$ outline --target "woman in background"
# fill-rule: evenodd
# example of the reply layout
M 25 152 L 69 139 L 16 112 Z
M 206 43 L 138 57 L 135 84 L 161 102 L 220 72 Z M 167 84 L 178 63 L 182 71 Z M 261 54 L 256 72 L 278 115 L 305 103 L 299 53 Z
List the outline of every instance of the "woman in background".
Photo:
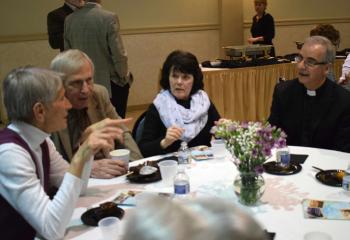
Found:
M 179 50 L 175 50 L 169 55 L 163 65 L 162 70 L 160 84 L 163 90 L 158 94 L 146 113 L 144 128 L 141 139 L 139 143 L 139 147 L 144 157 L 168 153 L 176 151 L 179 149 L 181 141 L 187 142 L 189 147 L 201 145 L 205 145 L 209 146 L 211 138 L 210 129 L 220 117 L 215 107 L 210 101 L 205 91 L 203 91 L 203 75 L 196 57 L 191 53 Z
M 274 20 L 272 16 L 268 13 L 266 13 L 267 1 L 268 0 L 254 0 L 254 3 L 256 14 L 253 18 L 253 23 L 251 27 L 251 37 L 247 39 L 249 44 L 258 44 L 273 45 L 272 40 L 275 36 L 275 31 Z M 275 56 L 275 51 L 273 46 L 270 53 L 270 56 Z

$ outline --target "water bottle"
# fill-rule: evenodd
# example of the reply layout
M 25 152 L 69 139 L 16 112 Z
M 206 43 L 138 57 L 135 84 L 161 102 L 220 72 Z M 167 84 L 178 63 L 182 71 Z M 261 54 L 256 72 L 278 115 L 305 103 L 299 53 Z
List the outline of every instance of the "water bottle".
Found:
M 181 142 L 181 144 L 180 148 L 178 152 L 178 163 L 181 164 L 189 164 L 190 162 L 190 149 L 188 147 L 186 142 Z
M 347 191 L 350 191 L 350 162 L 346 170 L 345 169 L 345 173 L 342 180 L 342 188 Z
M 182 198 L 188 196 L 188 195 L 190 191 L 190 184 L 189 177 L 186 173 L 185 171 L 185 167 L 180 165 L 178 168 L 178 171 L 174 179 L 174 191 L 175 197 Z

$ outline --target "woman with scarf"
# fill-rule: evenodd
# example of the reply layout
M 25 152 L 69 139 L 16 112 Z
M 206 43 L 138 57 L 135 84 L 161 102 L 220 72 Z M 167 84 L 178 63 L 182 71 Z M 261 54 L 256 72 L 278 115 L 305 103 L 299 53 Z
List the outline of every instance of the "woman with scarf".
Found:
M 199 66 L 198 61 L 194 55 L 188 52 L 177 50 L 170 53 L 163 65 L 160 83 L 162 89 L 148 109 L 145 118 L 144 128 L 140 142 L 139 147 L 144 157 L 168 153 L 173 152 L 178 150 L 182 141 L 187 142 L 189 147 L 201 145 L 205 145 L 209 146 L 211 138 L 210 129 L 220 117 L 218 112 L 203 89 L 203 75 Z

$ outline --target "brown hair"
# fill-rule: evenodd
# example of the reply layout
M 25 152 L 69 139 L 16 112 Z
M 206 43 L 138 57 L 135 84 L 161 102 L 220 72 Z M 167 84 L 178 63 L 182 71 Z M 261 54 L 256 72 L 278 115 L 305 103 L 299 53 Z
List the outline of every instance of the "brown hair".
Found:
M 328 38 L 334 46 L 338 47 L 340 42 L 340 36 L 339 31 L 335 29 L 332 25 L 328 24 L 319 24 L 310 31 L 310 36 L 322 36 Z

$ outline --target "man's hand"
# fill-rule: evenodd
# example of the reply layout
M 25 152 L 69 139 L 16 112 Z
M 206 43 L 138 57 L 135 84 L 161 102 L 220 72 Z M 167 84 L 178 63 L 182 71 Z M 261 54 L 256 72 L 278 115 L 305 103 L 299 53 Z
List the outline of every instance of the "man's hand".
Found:
M 185 130 L 181 128 L 176 126 L 172 126 L 167 129 L 167 130 L 165 138 L 160 142 L 161 147 L 164 149 L 171 145 L 172 143 L 181 138 L 182 135 L 184 131 Z
M 127 167 L 124 161 L 120 160 L 104 159 L 100 159 L 102 160 L 97 160 L 93 161 L 91 175 L 91 177 L 96 178 L 107 179 L 122 175 L 127 173 Z
M 106 118 L 106 119 L 91 125 L 87 128 L 85 130 L 81 137 L 80 142 L 84 142 L 91 133 L 96 131 L 105 132 L 113 131 L 118 133 L 116 137 L 122 144 L 123 142 L 123 131 L 121 126 L 131 121 L 132 119 L 133 118 L 121 119 L 112 119 Z
M 85 161 L 89 160 L 91 156 L 96 154 L 100 150 L 108 151 L 114 149 L 114 140 L 119 139 L 122 143 L 123 135 L 123 131 L 120 125 L 130 121 L 132 119 L 107 119 L 109 118 L 103 120 L 92 125 L 85 130 L 82 138 L 84 140 L 76 153 L 73 157 L 71 161 L 69 172 L 78 177 L 80 177 Z

